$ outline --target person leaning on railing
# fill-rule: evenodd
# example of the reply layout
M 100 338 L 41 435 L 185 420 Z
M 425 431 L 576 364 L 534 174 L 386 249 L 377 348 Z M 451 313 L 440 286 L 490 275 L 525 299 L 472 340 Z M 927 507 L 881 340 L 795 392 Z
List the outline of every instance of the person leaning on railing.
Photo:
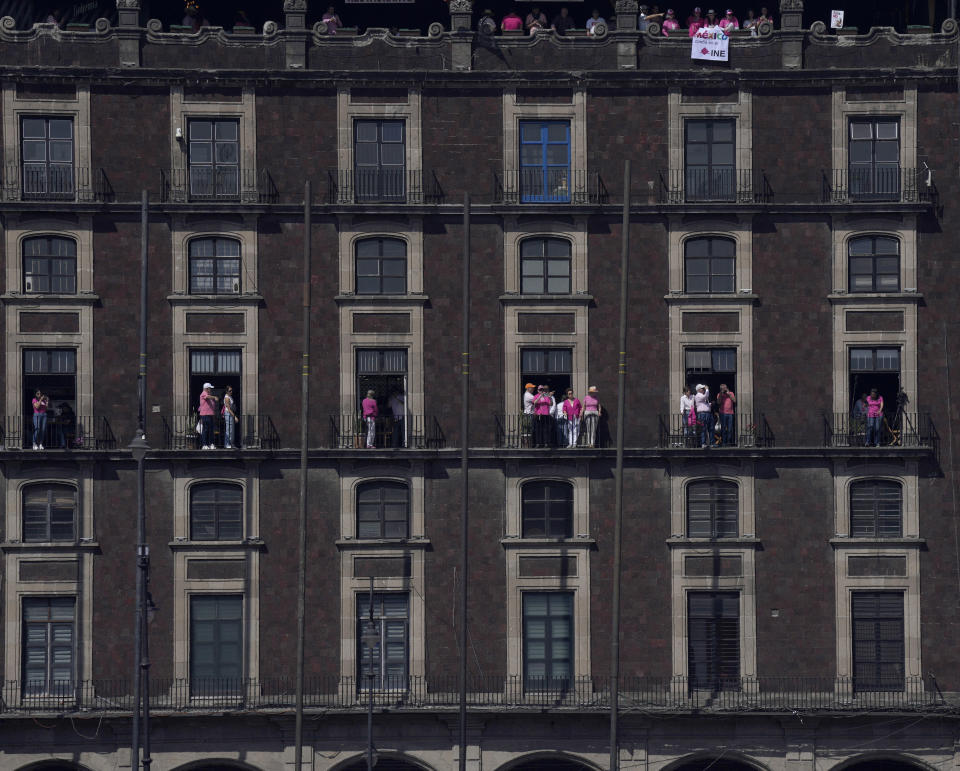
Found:
M 539 7 L 535 6 L 525 19 L 525 29 L 532 35 L 547 28 L 547 17 L 541 12 Z

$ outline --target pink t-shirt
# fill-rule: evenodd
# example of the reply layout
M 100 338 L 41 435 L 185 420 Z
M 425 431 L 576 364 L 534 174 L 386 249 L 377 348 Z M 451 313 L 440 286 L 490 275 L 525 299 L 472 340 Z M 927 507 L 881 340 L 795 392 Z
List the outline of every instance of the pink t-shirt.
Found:
M 867 397 L 867 418 L 881 417 L 883 408 L 883 397 L 872 398 L 874 397 Z
M 716 398 L 720 409 L 720 414 L 734 414 L 735 408 L 735 394 L 729 391 L 725 393 L 719 392 Z
M 720 20 L 718 25 L 725 31 L 729 28 L 734 30 L 739 29 L 739 23 L 736 17 L 725 17 Z
M 583 406 L 584 412 L 599 412 L 599 399 L 589 393 L 583 400 Z
M 522 30 L 523 26 L 523 20 L 518 15 L 510 14 L 503 18 L 501 27 L 505 31 L 515 31 Z
M 34 414 L 44 414 L 47 410 L 47 402 L 34 398 L 32 402 Z
M 362 401 L 362 414 L 364 418 L 373 417 L 378 417 L 378 408 L 376 400 L 368 397 Z
M 704 26 L 702 20 L 698 20 L 689 23 L 688 28 L 690 38 L 691 37 L 695 36 L 698 31 Z
M 545 394 L 541 393 L 534 400 L 534 410 L 536 415 L 549 415 L 551 410 L 551 398 Z
M 662 27 L 662 34 L 667 37 L 669 33 L 675 31 L 679 28 L 679 24 L 676 20 L 671 18 L 668 18 L 664 20 Z
M 199 416 L 215 415 L 215 411 L 216 397 L 209 395 L 205 391 L 201 393 L 199 404 Z
M 565 400 L 562 405 L 562 409 L 568 420 L 576 419 L 580 417 L 582 410 L 582 406 L 579 399 L 574 398 L 573 401 Z

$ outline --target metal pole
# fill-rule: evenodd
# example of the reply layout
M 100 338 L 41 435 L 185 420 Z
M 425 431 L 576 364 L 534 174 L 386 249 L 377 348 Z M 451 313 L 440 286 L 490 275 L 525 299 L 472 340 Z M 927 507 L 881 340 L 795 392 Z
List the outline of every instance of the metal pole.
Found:
M 302 770 L 305 624 L 306 550 L 308 434 L 310 318 L 311 304 L 310 282 L 311 278 L 311 247 L 312 225 L 311 215 L 312 195 L 311 184 L 308 180 L 305 184 L 304 202 L 303 280 L 302 293 L 302 334 L 301 409 L 299 511 L 299 554 L 297 608 L 295 740 L 295 771 Z
M 459 674 L 458 678 L 459 700 L 458 740 L 459 744 L 459 771 L 466 771 L 467 753 L 466 749 L 467 737 L 467 652 L 468 648 L 467 631 L 468 535 L 468 498 L 469 392 L 470 292 L 470 193 L 464 193 L 463 225 L 462 312 L 461 426 L 461 563 L 459 610 Z
M 149 647 L 149 589 L 149 548 L 147 547 L 145 555 L 146 568 L 143 585 L 142 607 L 143 631 L 142 639 L 143 651 L 141 666 L 143 681 L 142 693 L 143 697 L 143 757 L 142 761 L 143 771 L 150 771 L 152 762 L 151 753 L 150 710 L 150 691 L 149 672 L 150 668 Z M 140 478 L 140 488 L 143 489 L 145 460 L 141 459 L 138 463 L 138 474 Z
M 616 439 L 616 460 L 615 517 L 613 537 L 613 582 L 612 605 L 611 642 L 610 751 L 609 770 L 616 771 L 619 767 L 618 718 L 620 651 L 621 541 L 623 502 L 624 415 L 625 411 L 627 317 L 631 170 L 630 160 L 624 162 L 624 183 L 621 237 L 621 274 L 618 385 Z
M 368 673 L 367 745 L 366 760 L 367 771 L 373 771 L 374 764 L 373 753 L 373 723 L 374 689 L 375 672 L 374 668 L 373 654 L 375 643 L 371 636 L 376 629 L 373 615 L 374 599 L 374 578 L 371 574 L 369 578 L 367 634 L 361 636 L 362 641 L 366 636 L 365 646 L 368 651 L 369 666 Z M 381 646 L 381 657 L 386 655 Z
M 137 454 L 137 528 L 135 592 L 135 635 L 134 704 L 131 745 L 131 770 L 136 771 L 140 768 L 140 722 L 142 698 L 143 658 L 143 637 L 145 633 L 145 582 L 149 564 L 147 555 L 146 538 L 144 483 L 144 452 Z M 142 443 L 145 438 L 146 355 L 147 258 L 148 252 L 148 192 L 144 189 L 141 194 L 141 261 L 138 379 L 138 438 Z

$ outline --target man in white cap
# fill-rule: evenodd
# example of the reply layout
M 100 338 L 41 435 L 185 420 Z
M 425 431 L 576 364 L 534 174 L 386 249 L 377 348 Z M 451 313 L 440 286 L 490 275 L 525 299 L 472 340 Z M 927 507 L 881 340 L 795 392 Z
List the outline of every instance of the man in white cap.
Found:
M 712 443 L 712 413 L 708 386 L 699 383 L 696 387 L 696 393 L 694 397 L 694 401 L 697 415 L 697 422 L 701 432 L 701 447 L 708 448 Z
M 214 387 L 211 383 L 207 382 L 203 386 L 203 390 L 200 396 L 198 410 L 201 427 L 201 450 L 214 449 L 213 434 L 213 424 L 218 398 L 210 392 Z

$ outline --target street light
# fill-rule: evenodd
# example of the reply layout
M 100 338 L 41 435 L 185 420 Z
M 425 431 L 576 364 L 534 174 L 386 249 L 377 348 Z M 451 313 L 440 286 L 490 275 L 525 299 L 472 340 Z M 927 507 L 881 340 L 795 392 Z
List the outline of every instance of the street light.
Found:
M 373 613 L 373 577 L 370 576 L 368 619 L 364 625 L 361 637 L 361 643 L 367 654 L 368 668 L 368 703 L 367 726 L 367 746 L 366 759 L 367 771 L 372 771 L 376 762 L 373 744 L 373 718 L 374 696 L 374 680 L 375 676 L 374 663 L 374 652 L 380 641 L 380 637 Z

